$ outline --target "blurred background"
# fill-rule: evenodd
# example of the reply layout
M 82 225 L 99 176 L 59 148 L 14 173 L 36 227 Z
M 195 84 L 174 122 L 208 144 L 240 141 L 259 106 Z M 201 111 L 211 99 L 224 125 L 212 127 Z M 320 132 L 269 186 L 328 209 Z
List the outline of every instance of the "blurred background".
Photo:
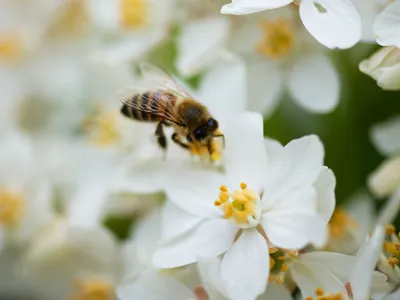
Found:
M 376 196 L 368 188 L 368 178 L 383 162 L 386 155 L 378 151 L 371 138 L 371 127 L 400 114 L 400 91 L 384 91 L 374 80 L 359 70 L 359 64 L 381 48 L 374 42 L 361 41 L 349 50 L 331 50 L 317 43 L 302 26 L 295 5 L 254 15 L 238 16 L 220 14 L 221 6 L 230 1 L 208 0 L 123 0 L 119 1 L 71 0 L 0 0 L 0 134 L 1 138 L 0 227 L 6 232 L 21 214 L 18 202 L 6 186 L 13 180 L 11 186 L 37 188 L 26 192 L 27 197 L 38 194 L 32 208 L 25 207 L 32 215 L 24 226 L 31 229 L 44 226 L 56 216 L 70 215 L 79 210 L 74 222 L 90 226 L 99 221 L 122 241 L 130 235 L 131 227 L 141 216 L 161 203 L 164 197 L 159 187 L 147 186 L 155 177 L 138 178 L 146 167 L 135 167 L 142 157 L 149 159 L 152 150 L 143 150 L 142 146 L 152 138 L 155 128 L 125 120 L 119 114 L 121 104 L 116 92 L 138 82 L 140 77 L 138 66 L 143 61 L 153 63 L 176 77 L 200 98 L 210 94 L 213 102 L 223 98 L 230 110 L 250 109 L 264 115 L 264 134 L 285 144 L 291 140 L 311 133 L 319 135 L 325 146 L 325 164 L 333 170 L 337 178 L 336 199 L 338 205 L 344 204 L 356 194 L 361 193 L 368 199 L 385 198 L 388 194 Z M 0 268 L 0 299 L 27 299 L 24 292 L 31 285 L 40 291 L 38 299 L 55 299 L 38 277 L 45 279 L 56 277 L 50 270 L 41 274 L 45 246 L 39 234 L 13 228 L 18 234 L 2 233 Z M 283 87 L 290 80 L 292 68 L 301 74 L 314 74 L 312 63 L 302 69 L 296 64 L 304 58 L 321 58 L 327 73 L 317 72 L 302 87 L 313 100 L 307 101 L 296 94 L 296 89 Z M 31 282 L 18 285 L 20 268 Z M 383 205 L 384 201 L 371 201 L 372 205 L 377 208 Z M 318 106 L 325 100 L 329 102 L 326 106 Z M 35 191 L 42 183 L 45 188 Z M 27 184 L 27 178 L 35 180 Z

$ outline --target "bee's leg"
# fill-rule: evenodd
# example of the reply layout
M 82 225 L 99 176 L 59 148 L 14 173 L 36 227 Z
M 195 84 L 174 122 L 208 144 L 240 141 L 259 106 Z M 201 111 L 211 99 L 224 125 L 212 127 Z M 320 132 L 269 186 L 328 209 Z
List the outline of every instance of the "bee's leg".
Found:
M 175 131 L 171 137 L 172 140 L 178 145 L 185 149 L 189 149 L 189 148 L 188 144 L 182 142 L 179 138 L 178 134 Z
M 160 122 L 159 122 L 156 129 L 155 134 L 157 138 L 158 143 L 163 150 L 166 150 L 167 146 L 167 141 L 164 132 L 163 127 L 164 123 L 162 121 Z
M 208 139 L 207 143 L 207 147 L 210 157 L 212 156 L 213 151 L 211 141 L 211 139 Z

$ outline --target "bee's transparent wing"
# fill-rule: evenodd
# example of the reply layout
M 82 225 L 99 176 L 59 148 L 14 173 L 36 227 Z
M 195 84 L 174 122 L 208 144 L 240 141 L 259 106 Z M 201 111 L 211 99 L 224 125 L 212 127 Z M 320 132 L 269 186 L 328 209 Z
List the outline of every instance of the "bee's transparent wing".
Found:
M 182 85 L 178 83 L 178 81 L 166 72 L 154 65 L 149 63 L 144 62 L 140 64 L 140 68 L 143 78 L 151 84 L 153 84 L 161 88 L 185 98 L 191 98 L 190 94 L 186 90 Z

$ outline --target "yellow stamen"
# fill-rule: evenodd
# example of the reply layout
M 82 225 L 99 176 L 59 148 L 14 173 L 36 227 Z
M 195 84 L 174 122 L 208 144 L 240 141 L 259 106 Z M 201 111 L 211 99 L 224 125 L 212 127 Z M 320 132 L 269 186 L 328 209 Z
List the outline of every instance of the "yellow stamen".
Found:
M 389 265 L 393 268 L 397 265 L 399 264 L 399 259 L 395 257 L 389 257 L 388 261 L 387 261 Z
M 228 219 L 232 218 L 233 221 L 240 226 L 247 227 L 253 227 L 257 225 L 260 217 L 259 198 L 257 194 L 247 188 L 247 184 L 243 183 L 240 185 L 241 189 L 239 190 L 229 191 L 226 186 L 222 185 L 220 188 L 219 198 L 214 202 L 214 205 L 219 206 L 223 203 L 223 209 L 225 217 Z
M 269 260 L 270 258 L 270 270 L 272 270 L 274 268 L 275 264 L 275 259 L 270 256 Z
M 98 279 L 81 279 L 76 281 L 76 293 L 68 298 L 70 300 L 110 300 L 114 299 L 114 295 L 113 288 L 111 284 L 105 281 Z
M 258 45 L 256 49 L 257 52 L 266 56 L 270 58 L 280 58 L 286 55 L 293 49 L 294 41 L 294 36 L 293 29 L 290 23 L 286 19 L 280 18 L 274 21 L 267 21 L 265 20 L 260 23 L 260 26 L 264 34 L 263 39 Z
M 388 242 L 384 242 L 383 247 L 384 250 L 390 254 L 394 256 L 400 256 L 400 244 L 398 243 Z
M 396 229 L 394 225 L 392 224 L 387 224 L 385 230 L 386 234 L 389 235 L 393 235 L 391 234 L 395 233 Z
M 269 247 L 269 253 L 272 254 L 277 253 L 275 252 L 279 251 L 279 248 L 275 247 L 271 247 L 270 249 Z
M 314 291 L 314 293 L 317 295 L 315 296 L 320 296 L 324 295 L 324 290 L 321 288 L 316 288 Z
M 358 222 L 349 214 L 340 208 L 336 209 L 329 223 L 330 236 L 338 238 L 342 238 L 353 228 L 359 227 L 358 226 Z
M 4 60 L 5 61 L 15 61 L 19 59 L 22 55 L 23 50 L 22 46 L 21 41 L 16 34 L 11 34 L 4 36 L 0 36 L 0 62 Z
M 92 115 L 90 115 L 83 120 L 82 126 L 83 130 L 88 136 L 91 141 L 95 144 L 101 147 L 106 147 L 116 143 L 120 136 L 117 127 L 117 121 L 118 115 L 114 112 L 108 111 L 102 107 L 98 107 Z
M 121 21 L 123 26 L 128 29 L 136 29 L 144 27 L 146 25 L 148 18 L 147 13 L 148 15 L 148 5 L 147 0 L 122 0 L 121 5 Z
M 21 195 L 7 188 L 0 188 L 0 224 L 2 225 L 11 227 L 17 225 L 21 218 L 23 211 L 23 200 Z

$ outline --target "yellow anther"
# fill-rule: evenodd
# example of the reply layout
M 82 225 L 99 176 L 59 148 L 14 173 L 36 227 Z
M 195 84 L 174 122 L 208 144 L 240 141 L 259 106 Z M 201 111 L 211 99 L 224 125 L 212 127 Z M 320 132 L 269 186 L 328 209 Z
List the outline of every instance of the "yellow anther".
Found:
M 223 204 L 222 203 L 220 200 L 215 200 L 214 203 L 215 206 L 219 206 Z
M 223 186 L 220 186 L 220 191 L 224 192 L 228 192 L 228 190 L 226 186 L 225 185 L 221 185 Z
M 314 291 L 314 293 L 317 295 L 315 296 L 320 296 L 324 295 L 324 290 L 321 288 L 316 288 Z
M 286 19 L 280 18 L 274 21 L 263 21 L 259 24 L 263 32 L 263 38 L 257 46 L 256 51 L 270 58 L 278 58 L 282 57 L 286 55 L 293 49 L 294 43 L 294 36 L 293 29 L 290 23 Z
M 279 270 L 283 273 L 287 271 L 289 267 L 289 265 L 284 263 L 283 263 L 281 267 L 281 270 Z
M 122 0 L 120 5 L 121 9 L 121 21 L 123 26 L 128 29 L 137 29 L 145 26 L 147 21 L 148 7 L 147 0 Z
M 24 203 L 21 194 L 18 193 L 7 188 L 0 188 L 0 224 L 6 226 L 10 227 L 16 225 L 20 221 L 23 211 L 23 205 Z
M 228 200 L 229 200 L 230 195 L 228 194 L 230 193 L 226 192 L 221 191 L 219 194 L 219 200 L 224 203 L 225 202 Z
M 297 258 L 298 256 L 298 251 L 296 250 L 289 250 L 285 251 L 287 254 L 293 258 Z
M 270 256 L 269 260 L 270 258 L 270 270 L 274 268 L 276 263 L 275 264 L 275 259 Z
M 396 229 L 394 225 L 392 224 L 387 224 L 385 228 L 385 231 L 387 235 L 393 235 L 391 234 L 395 233 Z
M 285 261 L 286 259 L 286 258 L 284 255 L 282 256 L 277 257 L 277 259 L 281 261 Z
M 277 253 L 275 252 L 279 251 L 279 248 L 275 247 L 270 247 L 269 249 L 269 253 L 272 254 Z
M 76 292 L 67 299 L 72 300 L 110 300 L 114 299 L 114 295 L 113 288 L 111 284 L 105 281 L 97 279 L 81 279 L 76 281 Z
M 247 188 L 247 184 L 243 182 L 240 183 L 240 188 L 243 190 Z
M 223 209 L 225 217 L 225 218 L 229 219 L 231 218 L 233 214 L 233 210 L 232 206 L 228 203 L 226 203 L 223 205 Z
M 358 223 L 352 216 L 342 209 L 340 208 L 339 208 L 335 210 L 334 214 L 333 214 L 329 223 L 330 235 L 333 237 L 339 238 L 343 238 L 350 229 L 358 227 Z
M 383 247 L 384 250 L 390 254 L 394 256 L 400 256 L 400 244 L 398 243 L 388 242 L 384 242 Z
M 389 257 L 388 262 L 388 263 L 393 269 L 397 264 L 398 266 L 399 260 L 399 259 L 395 257 Z

